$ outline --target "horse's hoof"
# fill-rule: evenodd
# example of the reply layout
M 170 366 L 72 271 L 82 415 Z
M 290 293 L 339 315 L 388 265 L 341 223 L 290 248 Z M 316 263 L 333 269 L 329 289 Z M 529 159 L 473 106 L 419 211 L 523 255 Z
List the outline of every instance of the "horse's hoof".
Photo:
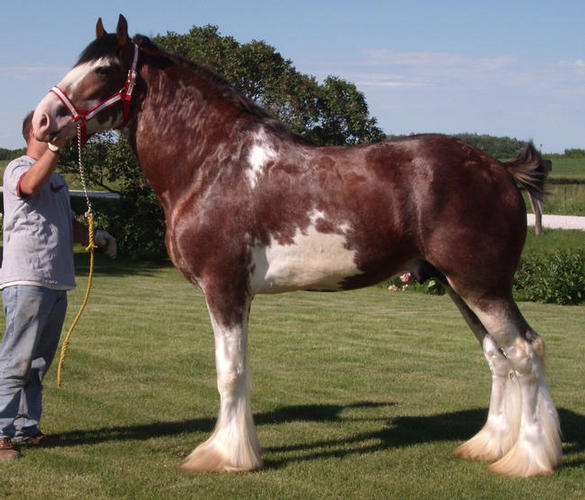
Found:
M 496 462 L 488 467 L 489 471 L 508 476 L 519 477 L 528 477 L 553 474 L 554 470 L 560 463 L 560 453 L 555 452 L 555 450 L 547 450 L 527 445 L 520 440 L 506 455 Z
M 204 444 L 195 449 L 187 459 L 184 464 L 181 465 L 181 469 L 189 471 L 214 472 L 228 472 L 228 473 L 252 471 L 262 468 L 263 464 L 261 458 L 254 460 L 249 459 L 236 464 L 231 460 L 215 446 L 204 443 Z
M 460 446 L 452 452 L 452 456 L 465 459 L 487 462 L 491 462 L 499 459 L 502 455 L 493 449 L 487 450 L 477 443 L 470 440 Z
M 467 459 L 491 462 L 501 458 L 512 448 L 514 444 L 510 439 L 514 434 L 506 429 L 497 430 L 497 428 L 489 422 L 474 436 L 452 452 L 453 456 Z
M 516 463 L 512 463 L 504 458 L 487 467 L 488 471 L 507 476 L 514 477 L 522 477 L 545 476 L 551 475 L 554 473 L 554 469 L 549 467 L 542 467 L 541 465 L 533 463 L 522 464 Z
M 505 454 L 498 445 L 494 446 L 493 441 L 488 440 L 486 434 L 480 432 L 475 436 L 455 449 L 452 453 L 452 455 L 459 458 L 482 461 L 489 462 L 500 459 Z

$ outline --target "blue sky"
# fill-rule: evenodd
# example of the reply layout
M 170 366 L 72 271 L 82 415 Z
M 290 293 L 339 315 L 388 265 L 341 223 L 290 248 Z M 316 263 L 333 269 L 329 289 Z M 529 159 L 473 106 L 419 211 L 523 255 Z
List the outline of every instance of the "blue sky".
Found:
M 15 148 L 23 146 L 20 130 L 22 119 L 73 64 L 81 51 L 94 37 L 97 18 L 102 16 L 106 29 L 114 32 L 119 12 L 127 18 L 130 32 L 152 36 L 169 31 L 185 33 L 194 25 L 216 24 L 222 34 L 234 36 L 241 44 L 255 39 L 266 41 L 292 62 L 299 71 L 323 78 L 333 74 L 355 83 L 366 96 L 371 114 L 386 133 L 437 132 L 447 133 L 472 132 L 531 139 L 546 152 L 561 152 L 566 148 L 585 147 L 585 0 L 506 0 L 377 0 L 295 0 L 248 0 L 110 1 L 19 1 L 3 2 L 0 24 L 1 49 L 0 60 L 0 147 Z

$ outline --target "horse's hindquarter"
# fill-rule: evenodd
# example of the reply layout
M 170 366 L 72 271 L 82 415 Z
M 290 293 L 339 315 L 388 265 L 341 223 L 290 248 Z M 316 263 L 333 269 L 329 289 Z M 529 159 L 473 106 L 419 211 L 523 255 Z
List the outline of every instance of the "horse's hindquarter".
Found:
M 440 136 L 430 136 L 424 142 L 426 169 L 430 178 L 417 183 L 416 190 L 418 199 L 420 243 L 425 259 L 447 276 L 452 286 L 456 284 L 457 291 L 466 295 L 480 289 L 483 294 L 507 294 L 511 289 L 513 276 L 523 247 L 526 231 L 526 212 L 523 199 L 510 174 L 501 163 L 484 153 L 457 139 Z

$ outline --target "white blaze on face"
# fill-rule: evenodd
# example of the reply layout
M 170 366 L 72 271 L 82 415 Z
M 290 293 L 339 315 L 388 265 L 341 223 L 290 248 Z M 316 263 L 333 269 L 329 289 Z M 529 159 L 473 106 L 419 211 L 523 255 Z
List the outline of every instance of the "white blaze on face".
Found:
M 108 67 L 112 65 L 112 58 L 108 57 L 103 57 L 96 60 L 80 64 L 71 69 L 57 86 L 69 95 L 73 99 L 79 86 L 86 76 L 93 73 L 98 67 Z
M 311 215 L 311 222 L 305 230 L 297 229 L 292 244 L 283 245 L 271 238 L 269 246 L 252 248 L 252 260 L 253 270 L 250 277 L 252 293 L 276 293 L 291 290 L 311 289 L 318 290 L 340 290 L 343 279 L 360 273 L 355 262 L 356 251 L 346 247 L 349 224 L 343 224 L 335 233 L 323 233 L 318 231 L 316 227 L 317 220 L 326 218 L 322 212 L 314 211 Z
M 67 107 L 67 113 L 60 113 L 62 102 L 54 93 L 49 92 L 41 101 L 37 107 L 33 119 L 33 128 L 37 134 L 43 114 L 49 121 L 43 120 L 45 127 L 42 134 L 37 135 L 38 139 L 48 140 L 50 135 L 61 130 L 60 134 L 71 134 L 74 129 L 70 112 Z M 57 85 L 67 96 L 79 110 L 88 110 L 99 103 L 99 99 L 84 100 L 78 95 L 87 76 L 93 74 L 97 68 L 111 66 L 114 58 L 108 57 L 103 57 L 96 60 L 80 64 L 71 69 Z M 87 131 L 92 134 L 97 124 L 92 124 L 93 120 L 88 123 Z M 109 128 L 112 124 L 102 124 L 102 129 Z
M 250 151 L 248 159 L 249 167 L 246 171 L 246 177 L 252 189 L 254 189 L 257 183 L 259 178 L 263 175 L 265 168 L 269 162 L 273 161 L 278 155 L 270 143 L 264 130 L 262 129 L 254 135 L 254 143 Z

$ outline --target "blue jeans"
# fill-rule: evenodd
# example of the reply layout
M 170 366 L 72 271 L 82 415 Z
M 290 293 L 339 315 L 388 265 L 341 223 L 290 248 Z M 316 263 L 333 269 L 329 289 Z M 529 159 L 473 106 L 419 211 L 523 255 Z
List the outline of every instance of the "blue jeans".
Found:
M 14 285 L 1 290 L 6 320 L 6 330 L 0 345 L 0 437 L 7 437 L 17 441 L 33 437 L 37 433 L 42 410 L 42 381 L 51 364 L 57 348 L 67 308 L 67 293 L 42 287 L 23 285 Z

